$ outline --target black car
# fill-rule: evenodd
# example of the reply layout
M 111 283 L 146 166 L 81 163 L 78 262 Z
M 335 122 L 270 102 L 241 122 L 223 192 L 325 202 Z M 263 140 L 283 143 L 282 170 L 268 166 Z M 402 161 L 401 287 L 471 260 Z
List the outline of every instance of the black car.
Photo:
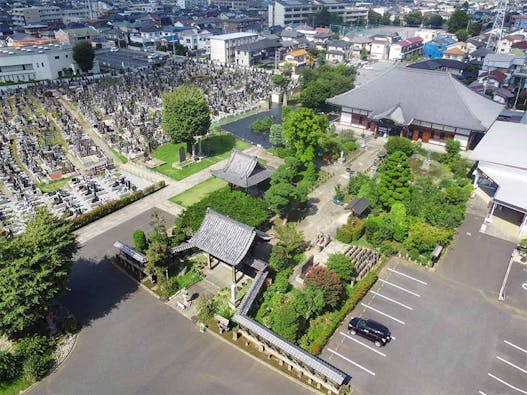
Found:
M 348 325 L 348 330 L 351 335 L 357 334 L 366 338 L 374 342 L 377 347 L 385 346 L 391 339 L 391 333 L 387 327 L 375 321 L 370 319 L 366 319 L 358 317 L 353 317 L 350 321 Z

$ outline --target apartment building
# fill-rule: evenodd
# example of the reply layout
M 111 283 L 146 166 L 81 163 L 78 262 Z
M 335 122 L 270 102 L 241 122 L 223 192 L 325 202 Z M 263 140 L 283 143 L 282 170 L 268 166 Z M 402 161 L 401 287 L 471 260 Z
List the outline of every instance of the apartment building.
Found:
M 75 20 L 89 19 L 89 12 L 88 8 L 72 9 L 65 9 L 55 6 L 42 6 L 36 7 L 23 7 L 13 8 L 10 13 L 14 26 L 23 26 L 39 24 L 58 23 L 66 23 Z
M 210 51 L 211 55 L 210 57 L 211 61 L 226 65 L 227 64 L 234 64 L 236 60 L 236 50 L 243 45 L 255 42 L 259 35 L 255 33 L 237 32 L 238 33 L 231 33 L 222 35 L 212 36 L 210 38 Z

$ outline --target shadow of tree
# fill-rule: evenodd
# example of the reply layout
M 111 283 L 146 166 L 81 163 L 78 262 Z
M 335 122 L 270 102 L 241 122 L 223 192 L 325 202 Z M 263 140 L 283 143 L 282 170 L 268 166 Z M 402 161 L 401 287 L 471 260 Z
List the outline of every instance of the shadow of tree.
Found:
M 90 325 L 92 321 L 106 316 L 123 301 L 125 300 L 138 289 L 139 285 L 128 277 L 112 264 L 110 257 L 106 255 L 101 260 L 94 260 L 83 258 L 79 258 L 73 268 L 69 281 L 69 290 L 61 299 L 62 303 L 72 312 L 82 326 Z

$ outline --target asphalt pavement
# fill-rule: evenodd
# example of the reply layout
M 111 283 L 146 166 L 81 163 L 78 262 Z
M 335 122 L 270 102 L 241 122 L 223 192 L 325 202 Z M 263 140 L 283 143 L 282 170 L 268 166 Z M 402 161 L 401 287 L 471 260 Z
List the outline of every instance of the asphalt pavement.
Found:
M 30 394 L 95 394 L 99 395 L 112 394 L 256 394 L 305 394 L 305 389 L 269 369 L 230 346 L 209 335 L 200 333 L 191 322 L 163 303 L 154 298 L 112 265 L 109 259 L 114 253 L 112 244 L 117 239 L 130 243 L 133 230 L 140 228 L 147 229 L 153 210 L 149 210 L 86 242 L 80 251 L 69 284 L 70 290 L 63 298 L 63 303 L 84 323 L 76 345 L 70 356 L 57 371 L 32 388 Z M 173 216 L 161 211 L 162 216 L 170 226 Z

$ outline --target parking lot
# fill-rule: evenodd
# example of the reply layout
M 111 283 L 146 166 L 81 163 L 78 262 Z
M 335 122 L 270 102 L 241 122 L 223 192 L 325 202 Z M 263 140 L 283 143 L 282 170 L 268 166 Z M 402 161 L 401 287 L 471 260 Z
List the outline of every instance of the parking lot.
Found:
M 527 312 L 509 309 L 495 299 L 471 287 L 467 287 L 455 280 L 401 260 L 392 260 L 382 271 L 378 281 L 363 300 L 337 330 L 323 352 L 321 356 L 351 376 L 350 384 L 354 393 L 383 394 L 527 394 Z M 373 319 L 389 327 L 394 339 L 384 347 L 378 348 L 369 340 L 347 333 L 347 324 L 353 315 Z

